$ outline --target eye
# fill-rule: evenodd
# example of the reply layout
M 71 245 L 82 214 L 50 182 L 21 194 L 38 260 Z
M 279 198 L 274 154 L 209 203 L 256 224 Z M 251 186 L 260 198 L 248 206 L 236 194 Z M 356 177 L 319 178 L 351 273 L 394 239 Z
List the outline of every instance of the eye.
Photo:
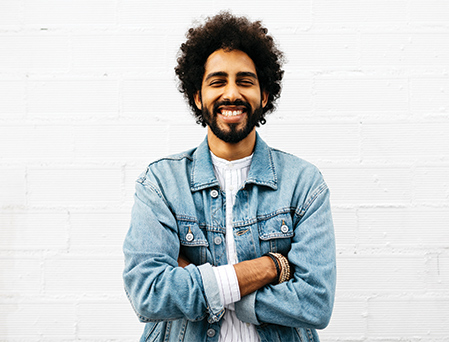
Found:
M 250 86 L 254 85 L 254 82 L 252 80 L 248 79 L 241 79 L 243 80 L 239 80 L 238 83 L 243 86 Z
M 217 87 L 221 86 L 226 82 L 223 80 L 214 80 L 210 82 L 209 85 L 213 87 Z

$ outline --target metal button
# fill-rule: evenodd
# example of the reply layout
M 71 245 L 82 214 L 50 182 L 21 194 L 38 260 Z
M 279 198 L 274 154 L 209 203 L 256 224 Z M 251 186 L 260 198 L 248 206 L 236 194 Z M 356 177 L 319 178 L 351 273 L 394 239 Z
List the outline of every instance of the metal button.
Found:
M 216 333 L 216 332 L 215 330 L 211 328 L 212 329 L 208 329 L 207 332 L 207 336 L 210 337 L 214 337 Z
M 216 236 L 218 237 L 215 237 L 214 242 L 216 245 L 220 245 L 222 242 L 222 238 L 220 236 Z
M 281 230 L 283 233 L 287 233 L 289 230 L 288 226 L 284 224 L 281 226 Z
M 218 197 L 218 191 L 214 189 L 210 192 L 211 197 L 215 198 Z
M 190 242 L 194 239 L 194 235 L 190 232 L 186 234 L 186 239 L 189 243 Z

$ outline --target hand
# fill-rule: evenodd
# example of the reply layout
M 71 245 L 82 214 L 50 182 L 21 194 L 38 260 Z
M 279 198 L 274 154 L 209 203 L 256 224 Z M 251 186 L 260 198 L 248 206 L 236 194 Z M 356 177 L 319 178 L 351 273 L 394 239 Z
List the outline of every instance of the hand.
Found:
M 180 253 L 178 257 L 178 266 L 183 268 L 189 265 L 190 264 L 191 264 L 190 260 L 188 260 L 185 256 Z

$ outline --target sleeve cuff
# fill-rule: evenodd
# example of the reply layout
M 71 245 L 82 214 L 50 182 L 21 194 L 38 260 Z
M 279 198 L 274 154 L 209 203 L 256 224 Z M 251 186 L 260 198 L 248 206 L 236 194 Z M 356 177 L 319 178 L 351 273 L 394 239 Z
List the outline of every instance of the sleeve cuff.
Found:
M 208 322 L 213 323 L 217 322 L 221 319 L 224 314 L 225 310 L 220 298 L 219 289 L 217 281 L 212 266 L 208 263 L 198 266 L 200 273 L 202 278 L 204 291 L 207 303 L 207 307 L 209 314 Z
M 257 318 L 255 310 L 255 305 L 256 295 L 258 291 L 256 291 L 244 297 L 239 301 L 235 303 L 235 311 L 238 319 L 244 322 L 249 323 L 256 325 L 260 325 L 261 324 Z
M 213 267 L 219 289 L 220 298 L 223 305 L 226 306 L 235 302 L 239 301 L 241 297 L 239 288 L 238 281 L 233 265 L 225 265 L 223 266 Z

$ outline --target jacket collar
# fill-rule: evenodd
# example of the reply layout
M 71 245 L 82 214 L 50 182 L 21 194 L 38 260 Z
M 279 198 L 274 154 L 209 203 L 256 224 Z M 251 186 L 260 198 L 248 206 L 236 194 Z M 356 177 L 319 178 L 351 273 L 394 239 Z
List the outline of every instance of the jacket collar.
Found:
M 256 141 L 254 153 L 247 180 L 246 180 L 245 184 L 255 184 L 269 187 L 275 190 L 277 189 L 277 179 L 271 150 L 265 142 L 260 137 L 256 132 Z M 215 176 L 208 143 L 206 138 L 199 146 L 193 155 L 193 165 L 191 175 L 191 192 L 196 191 L 212 187 L 219 186 L 219 183 Z

